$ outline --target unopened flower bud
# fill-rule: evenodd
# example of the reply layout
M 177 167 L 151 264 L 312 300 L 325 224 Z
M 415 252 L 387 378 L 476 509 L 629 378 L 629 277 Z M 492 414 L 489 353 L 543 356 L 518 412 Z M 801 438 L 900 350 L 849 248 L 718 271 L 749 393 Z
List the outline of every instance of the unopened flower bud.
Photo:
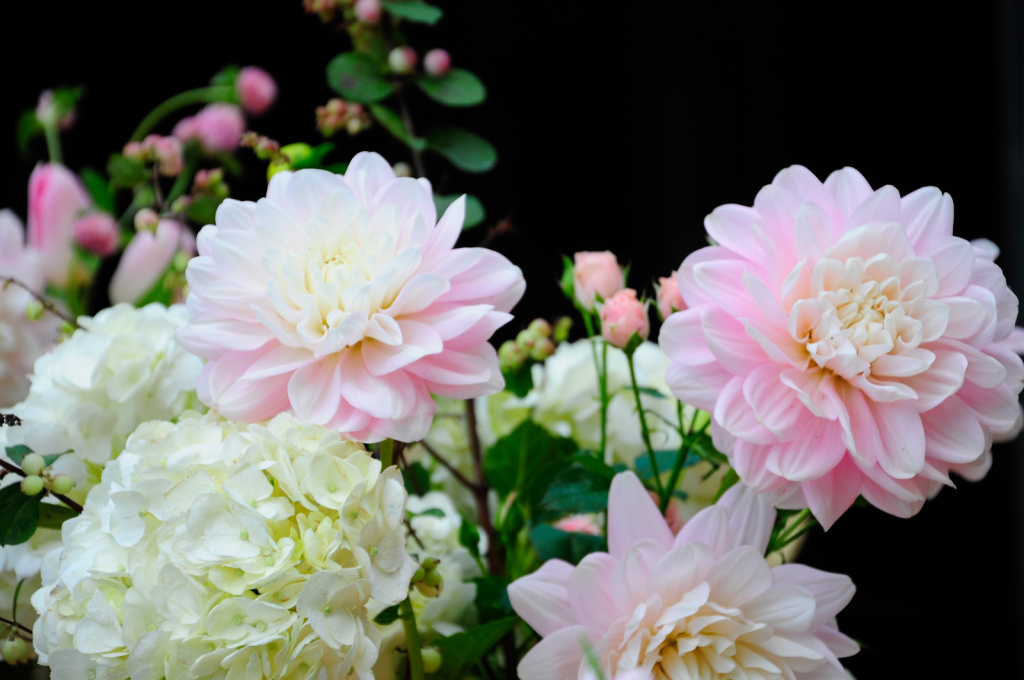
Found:
M 174 137 L 162 137 L 154 144 L 154 152 L 160 174 L 170 177 L 179 175 L 183 167 L 183 160 L 182 145 L 180 140 Z
M 649 323 L 646 304 L 637 299 L 636 291 L 632 289 L 623 289 L 615 294 L 602 305 L 600 312 L 602 335 L 612 345 L 621 348 L 625 348 L 634 334 L 638 334 L 642 339 L 647 339 L 649 332 Z
M 410 584 L 415 584 L 421 582 L 424 577 L 426 572 L 422 566 L 420 566 L 413 575 L 410 580 Z
M 537 339 L 539 339 L 535 333 L 528 328 L 519 332 L 516 337 L 516 343 L 526 350 L 532 349 Z
M 51 483 L 51 490 L 57 494 L 65 495 L 71 491 L 75 486 L 75 481 L 70 476 L 63 474 L 54 476 Z
M 443 582 L 436 586 L 429 586 L 424 582 L 420 582 L 414 585 L 419 593 L 422 595 L 429 598 L 434 598 L 439 596 L 443 590 Z
M 106 212 L 94 212 L 86 215 L 76 221 L 73 225 L 72 229 L 75 240 L 82 248 L 101 257 L 105 257 L 114 253 L 117 249 L 118 237 L 118 227 L 115 218 Z
M 406 75 L 414 72 L 417 59 L 416 53 L 411 47 L 405 46 L 393 48 L 388 55 L 388 64 L 390 69 L 393 73 Z
M 681 294 L 676 276 L 677 272 L 673 271 L 670 277 L 659 277 L 659 283 L 656 287 L 657 295 L 657 306 L 662 320 L 667 319 L 673 312 L 686 310 L 686 305 Z
M 137 231 L 155 231 L 159 221 L 159 215 L 153 210 L 149 208 L 144 208 L 135 213 L 134 220 L 134 224 Z
M 614 254 L 609 251 L 603 252 L 577 252 L 574 257 L 573 280 L 576 300 L 583 309 L 593 311 L 598 295 L 603 300 L 607 300 L 624 287 L 624 276 Z
M 427 558 L 420 564 L 427 572 L 432 571 L 436 569 L 439 563 L 439 560 L 435 558 Z
M 411 166 L 407 163 L 403 162 L 397 162 L 393 167 L 393 171 L 397 177 L 412 177 L 412 170 Z
M 271 75 L 259 67 L 249 66 L 244 68 L 239 72 L 235 82 L 236 91 L 240 102 L 245 110 L 252 115 L 260 115 L 268 110 L 273 104 L 276 99 L 278 90 L 276 82 Z
M 38 300 L 33 299 L 26 304 L 25 311 L 26 318 L 30 321 L 40 321 L 45 314 L 45 306 Z
M 192 199 L 190 196 L 181 196 L 171 203 L 171 212 L 178 214 L 182 213 L 191 205 Z
M 536 361 L 541 362 L 552 355 L 555 351 L 556 347 L 554 342 L 550 338 L 544 337 L 537 339 L 530 353 L 530 358 Z
M 0 648 L 0 655 L 2 655 L 4 661 L 11 665 L 16 665 L 25 661 L 30 657 L 31 649 L 26 641 L 19 637 L 12 636 L 4 640 Z
M 429 587 L 436 587 L 440 585 L 442 581 L 442 577 L 439 571 L 435 569 L 427 570 L 423 580 L 423 583 Z
M 542 318 L 536 318 L 529 324 L 528 328 L 537 338 L 544 337 L 550 337 L 552 333 L 552 328 L 549 322 Z
M 503 343 L 498 352 L 500 369 L 505 372 L 514 372 L 521 368 L 528 357 L 528 351 L 522 347 L 515 341 L 510 340 Z
M 426 647 L 421 649 L 421 655 L 424 673 L 435 673 L 441 667 L 442 659 L 440 651 L 431 647 Z
M 42 492 L 44 488 L 44 480 L 38 475 L 29 475 L 21 480 L 21 489 L 23 493 L 29 496 L 34 496 Z
M 552 335 L 554 342 L 559 343 L 567 341 L 574 321 L 568 316 L 559 318 L 556 322 Z
M 444 75 L 449 71 L 451 64 L 451 58 L 448 52 L 443 49 L 436 48 L 429 51 L 425 54 L 423 61 L 423 66 L 426 73 L 432 76 L 437 77 Z
M 357 19 L 360 23 L 373 25 L 379 22 L 382 12 L 381 6 L 379 0 L 357 0 L 354 6 L 354 12 Z
M 26 476 L 35 475 L 40 475 L 46 466 L 45 460 L 43 456 L 37 453 L 30 453 L 25 455 L 22 461 L 22 469 Z
M 132 141 L 126 144 L 123 149 L 122 153 L 123 157 L 139 160 L 143 158 L 145 152 L 141 143 Z

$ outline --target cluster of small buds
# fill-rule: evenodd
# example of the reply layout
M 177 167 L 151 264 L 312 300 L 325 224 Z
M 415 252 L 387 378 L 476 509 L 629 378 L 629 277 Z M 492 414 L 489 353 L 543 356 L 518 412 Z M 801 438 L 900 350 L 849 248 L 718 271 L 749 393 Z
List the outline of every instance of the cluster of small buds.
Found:
M 356 20 L 361 24 L 372 25 L 376 25 L 380 21 L 382 14 L 382 8 L 379 0 L 356 0 L 353 9 Z
M 440 562 L 437 558 L 427 558 L 421 564 L 410 580 L 410 585 L 415 587 L 420 593 L 426 597 L 438 597 L 443 590 L 444 586 L 443 580 L 441 575 L 437 568 Z
M 75 487 L 75 482 L 70 476 L 63 474 L 52 475 L 43 456 L 36 453 L 30 453 L 25 455 L 22 461 L 22 471 L 25 475 L 21 482 L 21 490 L 25 495 L 34 496 L 46 490 L 62 495 L 69 493 Z
M 325 22 L 330 21 L 334 14 L 338 6 L 338 0 L 303 0 L 303 7 L 305 11 L 310 14 L 316 14 Z
M 106 257 L 116 252 L 119 237 L 117 222 L 113 216 L 105 212 L 91 212 L 80 218 L 73 224 L 73 235 L 77 243 L 85 250 L 101 257 Z
M 164 137 L 154 134 L 149 135 L 140 142 L 130 142 L 126 144 L 122 152 L 125 157 L 156 164 L 159 173 L 167 177 L 177 176 L 183 168 L 183 156 L 181 140 L 175 137 Z
M 155 231 L 159 223 L 159 216 L 157 212 L 150 208 L 143 208 L 136 212 L 134 218 L 134 225 L 137 231 L 142 232 L 148 231 L 151 232 Z
M 55 125 L 62 130 L 68 130 L 73 124 L 77 113 L 72 109 L 68 111 L 61 112 L 57 104 L 54 92 L 51 90 L 45 90 L 40 95 L 35 112 L 36 116 L 40 123 L 47 125 Z
M 339 98 L 333 98 L 325 105 L 316 107 L 317 129 L 326 137 L 330 137 L 343 128 L 351 135 L 355 135 L 368 128 L 372 123 L 371 119 L 361 104 L 345 101 Z
M 32 649 L 29 643 L 24 639 L 16 634 L 12 625 L 7 637 L 0 646 L 0 654 L 5 662 L 11 665 L 16 665 L 27 662 L 31 656 Z
M 281 147 L 278 141 L 251 131 L 247 131 L 241 138 L 240 146 L 244 148 L 249 148 L 253 149 L 257 157 L 262 160 L 273 160 L 280 155 Z
M 423 59 L 423 69 L 429 76 L 438 77 L 445 75 L 450 70 L 451 64 L 451 58 L 447 50 L 436 48 L 427 52 Z
M 400 46 L 391 50 L 388 55 L 388 65 L 392 73 L 402 75 L 409 75 L 415 72 L 418 56 L 416 52 L 411 47 L 405 46 Z
M 520 370 L 528 361 L 542 362 L 554 353 L 557 345 L 552 338 L 554 330 L 548 321 L 539 318 L 532 321 L 529 326 L 518 334 L 515 340 L 509 340 L 502 344 L 498 353 L 501 370 L 505 372 L 514 372 Z M 563 329 L 564 334 L 568 336 L 568 331 Z
M 224 173 L 222 168 L 213 168 L 206 170 L 201 170 L 196 173 L 193 183 L 193 195 L 211 195 L 221 199 L 229 197 L 229 187 L 224 181 Z

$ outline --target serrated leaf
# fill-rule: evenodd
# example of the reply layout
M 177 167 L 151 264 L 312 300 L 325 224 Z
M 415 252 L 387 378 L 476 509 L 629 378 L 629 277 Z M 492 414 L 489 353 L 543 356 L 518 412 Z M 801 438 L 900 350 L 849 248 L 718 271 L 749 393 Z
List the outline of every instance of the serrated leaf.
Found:
M 530 539 L 541 560 L 560 559 L 573 564 L 577 564 L 589 553 L 607 551 L 607 545 L 604 537 L 574 532 L 566 532 L 549 525 L 539 525 L 530 530 Z
M 415 22 L 433 25 L 443 16 L 443 10 L 420 0 L 384 0 L 380 3 L 385 9 L 395 16 Z
M 5 453 L 8 458 L 17 465 L 21 466 L 24 456 L 33 452 L 31 448 L 22 444 L 13 446 L 5 447 Z
M 386 129 L 391 135 L 411 148 L 421 152 L 426 146 L 426 141 L 422 138 L 409 135 L 404 122 L 399 114 L 389 107 L 381 104 L 370 104 L 368 107 L 371 113 L 380 125 Z
M 478 105 L 486 100 L 486 88 L 476 75 L 467 70 L 455 68 L 438 77 L 422 76 L 416 79 L 416 83 L 429 97 L 445 105 L 461 107 Z
M 486 213 L 482 204 L 478 198 L 470 194 L 466 194 L 465 216 L 462 228 L 463 230 L 471 228 L 481 223 L 486 218 Z M 452 195 L 444 195 L 434 194 L 435 207 L 438 215 L 443 215 L 448 208 L 460 195 L 456 194 Z
M 112 154 L 109 159 L 106 170 L 112 182 L 115 186 L 127 188 L 134 187 L 146 181 L 149 177 L 149 173 L 145 165 L 142 161 L 117 154 Z
M 34 108 L 24 112 L 19 119 L 16 128 L 16 136 L 20 152 L 24 155 L 28 155 L 30 149 L 29 145 L 31 140 L 43 133 L 43 128 L 36 115 Z
M 513 490 L 517 491 L 521 500 L 531 507 L 538 505 L 557 474 L 568 466 L 568 460 L 577 449 L 573 440 L 555 436 L 531 420 L 526 420 L 508 435 L 498 440 L 487 452 L 484 462 L 484 473 L 491 485 L 503 497 Z
M 364 103 L 376 102 L 391 95 L 395 87 L 386 78 L 377 65 L 369 56 L 356 52 L 346 52 L 337 56 L 328 64 L 326 72 L 329 86 L 347 100 Z
M 374 623 L 384 626 L 392 623 L 400 618 L 400 604 L 396 604 L 383 609 L 374 619 Z
M 467 172 L 476 173 L 486 172 L 493 168 L 497 160 L 497 152 L 491 144 L 480 136 L 460 128 L 448 127 L 442 127 L 432 131 L 426 138 L 427 148 L 439 153 L 450 161 L 458 168 Z
M 476 626 L 464 632 L 434 640 L 433 645 L 440 651 L 442 658 L 442 665 L 433 676 L 444 678 L 463 678 L 468 670 L 473 666 L 486 654 L 508 633 L 513 630 L 520 620 L 518 616 L 510 616 L 482 625 Z
M 80 174 L 81 179 L 97 207 L 106 212 L 113 214 L 115 211 L 115 201 L 114 197 L 110 191 L 107 181 L 101 173 L 91 168 L 84 168 Z
M 40 493 L 34 496 L 28 496 L 22 492 L 19 484 L 13 484 L 0 489 L 0 546 L 15 545 L 27 542 L 35 532 L 38 524 L 38 506 L 44 494 Z
M 66 506 L 48 503 L 40 503 L 38 507 L 38 526 L 44 528 L 57 529 L 59 530 L 65 521 L 74 517 L 78 516 L 78 513 Z

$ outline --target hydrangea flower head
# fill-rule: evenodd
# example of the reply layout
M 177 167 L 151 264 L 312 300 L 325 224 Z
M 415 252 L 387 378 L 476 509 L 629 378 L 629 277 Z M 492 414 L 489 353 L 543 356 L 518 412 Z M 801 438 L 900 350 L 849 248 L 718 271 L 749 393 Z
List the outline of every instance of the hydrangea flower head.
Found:
M 263 419 L 290 408 L 307 421 L 337 429 L 365 442 L 389 438 L 416 441 L 426 433 L 436 407 L 430 394 L 464 399 L 494 393 L 504 387 L 495 351 L 487 341 L 493 331 L 511 318 L 508 312 L 526 289 L 520 270 L 495 252 L 479 248 L 452 249 L 464 223 L 465 201 L 459 198 L 438 221 L 429 182 L 397 177 L 378 154 L 361 153 L 353 159 L 344 176 L 320 170 L 277 173 L 270 182 L 267 197 L 253 204 L 226 200 L 217 211 L 217 224 L 205 226 L 198 238 L 199 256 L 188 263 L 190 325 L 179 335 L 186 348 L 210 360 L 200 379 L 200 398 L 229 417 L 251 421 Z
M 751 680 L 847 680 L 838 658 L 855 654 L 858 646 L 836 629 L 835 616 L 851 599 L 855 590 L 849 578 L 794 564 L 770 567 L 764 557 L 776 514 L 764 497 L 737 483 L 716 504 L 699 512 L 674 538 L 653 500 L 633 473 L 624 471 L 613 479 L 608 502 L 608 553 L 590 553 L 575 567 L 560 560 L 549 560 L 539 570 L 512 583 L 507 590 L 514 609 L 543 639 L 521 660 L 518 670 L 521 680 L 566 680 L 583 676 L 590 668 L 584 652 L 590 648 L 606 679 L 636 671 L 657 678 L 747 678 Z
M 773 495 L 782 507 L 808 507 L 827 529 L 860 495 L 888 513 L 907 518 L 918 511 L 928 496 L 950 482 L 950 471 L 975 480 L 988 472 L 991 443 L 1017 435 L 1021 421 L 1017 397 L 1024 383 L 1024 365 L 1014 351 L 1018 300 L 1008 288 L 989 243 L 977 247 L 953 235 L 953 203 L 949 195 L 929 186 L 902 197 L 891 185 L 876 190 L 852 167 L 835 172 L 823 183 L 802 166 L 785 169 L 757 195 L 753 207 L 726 205 L 713 210 L 704 223 L 714 244 L 688 256 L 676 277 L 688 310 L 670 316 L 659 339 L 673 363 L 667 379 L 677 397 L 714 413 L 713 437 L 746 484 Z
M 362 445 L 344 441 L 339 434 L 283 414 L 264 424 L 236 425 L 211 412 L 206 417 L 186 413 L 177 424 L 155 421 L 143 424 L 132 436 L 125 451 L 104 469 L 102 482 L 90 491 L 81 515 L 63 524 L 63 547 L 45 558 L 42 587 L 31 600 L 40 615 L 33 632 L 41 662 L 53 666 L 55 678 L 68 677 L 68 668 L 93 668 L 96 680 L 148 677 L 172 680 L 231 677 L 272 678 L 356 677 L 371 680 L 380 639 L 365 610 L 371 598 L 392 605 L 405 597 L 416 565 L 404 549 L 405 490 L 396 467 L 383 470 Z

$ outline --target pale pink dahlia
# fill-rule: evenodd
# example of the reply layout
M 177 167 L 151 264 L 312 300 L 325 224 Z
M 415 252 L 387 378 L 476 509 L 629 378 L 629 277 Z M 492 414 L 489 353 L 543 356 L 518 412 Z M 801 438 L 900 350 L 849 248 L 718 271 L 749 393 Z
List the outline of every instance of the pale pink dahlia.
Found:
M 676 276 L 688 310 L 670 316 L 659 339 L 672 361 L 667 380 L 678 398 L 713 413 L 714 439 L 746 484 L 773 495 L 782 507 L 808 507 L 827 529 L 860 495 L 884 511 L 904 518 L 916 513 L 929 495 L 950 482 L 950 471 L 974 481 L 988 472 L 991 444 L 1019 433 L 1021 412 L 1017 399 L 1024 377 L 1024 366 L 1013 350 L 1018 302 L 996 263 L 992 244 L 973 244 L 952 235 L 954 205 L 950 196 L 928 186 L 903 197 L 890 185 L 874 191 L 860 173 L 849 167 L 831 174 L 824 184 L 802 166 L 785 169 L 758 193 L 752 208 L 731 204 L 717 208 L 704 220 L 709 237 L 718 244 L 690 254 Z
M 316 169 L 277 173 L 269 184 L 267 196 L 256 203 L 226 200 L 217 211 L 216 225 L 206 225 L 197 238 L 199 256 L 188 263 L 190 322 L 179 334 L 186 349 L 209 360 L 199 380 L 200 398 L 233 420 L 258 421 L 292 408 L 303 420 L 337 429 L 363 442 L 392 438 L 412 442 L 426 435 L 436 406 L 430 394 L 454 398 L 476 397 L 501 391 L 504 383 L 489 336 L 512 317 L 508 313 L 526 289 L 521 271 L 496 252 L 479 248 L 453 248 L 462 227 L 466 202 L 460 198 L 437 220 L 429 181 L 395 177 L 390 165 L 379 155 L 363 152 L 353 159 L 344 176 Z
M 608 508 L 608 553 L 590 553 L 576 567 L 559 560 L 549 560 L 537 571 L 510 584 L 508 594 L 515 611 L 543 638 L 521 661 L 518 670 L 521 680 L 574 680 L 587 674 L 590 664 L 583 652 L 591 649 L 605 678 L 618 678 L 637 670 L 659 680 L 728 678 L 752 680 L 848 680 L 838 659 L 857 653 L 857 645 L 838 631 L 834 616 L 850 602 L 855 590 L 849 577 L 794 564 L 770 567 L 764 557 L 776 514 L 765 498 L 738 483 L 716 504 L 697 513 L 674 538 L 654 502 L 632 472 L 617 474 L 610 489 Z

